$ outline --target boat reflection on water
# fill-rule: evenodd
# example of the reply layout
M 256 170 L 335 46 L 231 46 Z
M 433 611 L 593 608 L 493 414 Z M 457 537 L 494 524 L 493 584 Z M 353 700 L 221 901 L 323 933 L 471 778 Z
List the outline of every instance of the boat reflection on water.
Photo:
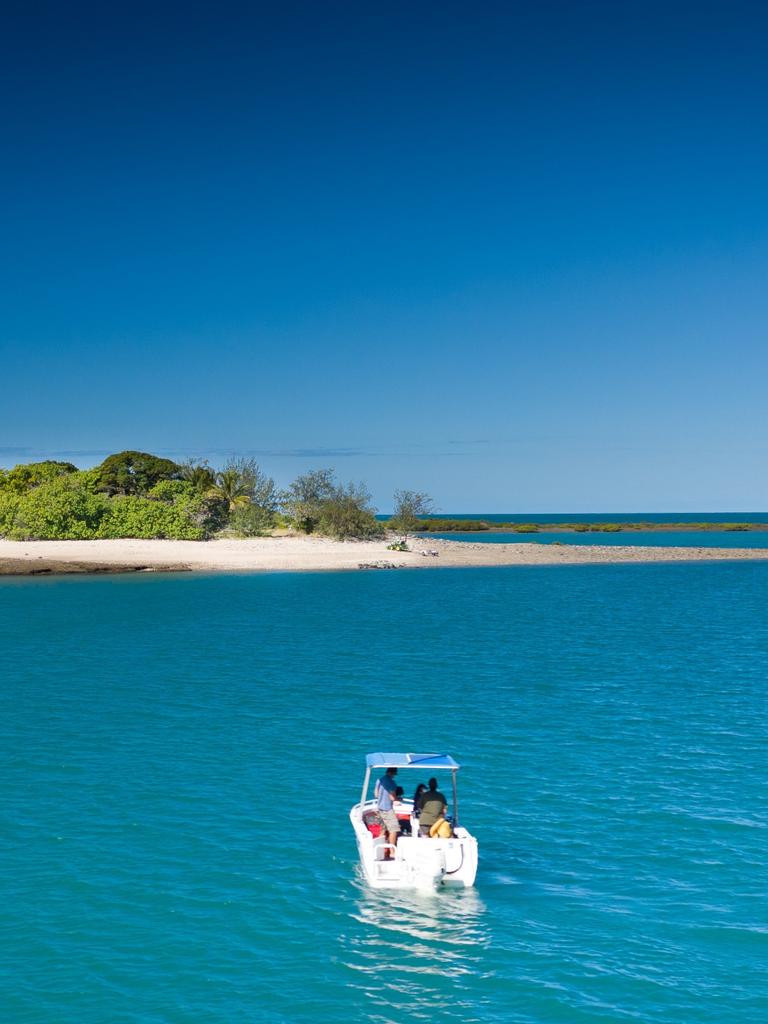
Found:
M 352 920 L 350 929 L 342 938 L 344 963 L 357 975 L 349 983 L 375 1002 L 367 1019 L 380 1023 L 402 1021 L 405 1013 L 412 1019 L 433 1019 L 439 1010 L 457 1011 L 462 1005 L 462 990 L 469 981 L 481 977 L 483 952 L 490 940 L 483 922 L 486 908 L 475 889 L 440 890 L 432 893 L 409 890 L 375 890 L 365 884 L 361 873 L 356 884 L 358 892 L 349 913 Z

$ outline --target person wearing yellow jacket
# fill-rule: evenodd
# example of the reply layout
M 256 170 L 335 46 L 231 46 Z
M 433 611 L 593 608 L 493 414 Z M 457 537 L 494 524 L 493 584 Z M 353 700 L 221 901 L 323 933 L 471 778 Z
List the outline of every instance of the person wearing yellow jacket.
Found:
M 450 824 L 442 816 L 430 827 L 429 836 L 432 838 L 452 838 L 452 829 Z

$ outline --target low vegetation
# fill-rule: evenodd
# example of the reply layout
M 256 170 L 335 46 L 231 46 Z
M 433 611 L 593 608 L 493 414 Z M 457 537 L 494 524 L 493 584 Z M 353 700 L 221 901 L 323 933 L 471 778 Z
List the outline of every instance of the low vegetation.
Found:
M 496 529 L 498 524 L 492 525 L 485 521 L 441 518 L 434 517 L 427 519 L 422 519 L 413 527 L 411 532 L 428 532 L 435 533 L 458 532 L 479 532 Z
M 147 453 L 127 451 L 111 455 L 95 468 L 81 471 L 72 463 L 52 461 L 27 464 L 0 471 L 0 536 L 16 540 L 55 540 L 121 538 L 202 540 L 216 535 L 250 537 L 269 535 L 279 526 L 307 533 L 316 532 L 339 539 L 364 538 L 383 535 L 386 527 L 377 520 L 370 494 L 363 484 L 339 484 L 331 470 L 318 470 L 301 476 L 283 493 L 252 458 L 231 459 L 219 470 L 200 460 L 182 464 Z
M 277 528 L 327 536 L 340 540 L 372 538 L 395 532 L 401 538 L 389 549 L 406 551 L 410 534 L 503 531 L 524 534 L 565 531 L 588 533 L 648 530 L 719 531 L 734 532 L 768 528 L 768 524 L 745 523 L 720 523 L 502 522 L 436 516 L 432 497 L 415 490 L 396 490 L 393 501 L 394 513 L 387 521 L 378 520 L 369 490 L 361 483 L 339 483 L 332 469 L 316 469 L 301 475 L 282 491 L 252 458 L 232 458 L 218 469 L 199 459 L 181 463 L 140 451 L 125 451 L 108 456 L 100 465 L 85 471 L 68 462 L 50 460 L 0 469 L 0 537 L 18 540 L 128 538 L 202 540 L 215 536 L 258 537 L 272 534 Z
M 405 539 L 393 542 L 387 545 L 387 550 L 401 552 L 408 552 L 410 549 L 406 540 Z
M 706 522 L 686 523 L 645 521 L 620 523 L 606 522 L 531 522 L 527 523 L 507 522 L 493 522 L 485 520 L 452 518 L 439 518 L 431 515 L 429 519 L 422 519 L 410 528 L 410 532 L 448 533 L 473 532 L 499 532 L 530 533 L 549 532 L 602 533 L 672 531 L 693 532 L 723 532 L 768 530 L 768 523 L 738 523 Z M 388 522 L 394 526 L 394 517 Z
M 0 476 L 0 535 L 15 540 L 46 539 L 163 538 L 198 540 L 210 536 L 224 524 L 226 506 L 215 493 L 202 493 L 180 477 L 180 467 L 168 460 L 154 460 L 166 465 L 149 470 L 149 462 L 135 459 L 140 453 L 129 452 L 121 462 L 116 455 L 94 469 L 81 471 L 66 463 L 42 463 L 20 466 Z
M 385 527 L 377 519 L 371 496 L 364 484 L 350 483 L 346 485 L 338 483 L 332 469 L 313 470 L 298 477 L 280 496 L 280 506 L 289 525 L 305 534 L 318 533 L 338 539 L 363 539 L 383 535 Z

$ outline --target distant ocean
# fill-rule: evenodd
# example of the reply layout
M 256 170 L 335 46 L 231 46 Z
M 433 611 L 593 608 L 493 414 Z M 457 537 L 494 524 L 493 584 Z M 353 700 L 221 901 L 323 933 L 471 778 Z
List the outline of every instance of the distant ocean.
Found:
M 698 523 L 702 522 L 737 523 L 751 522 L 768 524 L 768 512 L 739 512 L 649 513 L 645 512 L 617 513 L 594 512 L 590 513 L 490 513 L 492 514 L 440 512 L 431 518 L 444 518 L 474 520 L 480 520 L 490 522 L 537 523 L 595 523 L 599 522 L 622 523 L 648 522 L 653 523 Z
M 0 921 L 2 1024 L 329 1024 L 615 1022 L 658 1024 L 758 1024 L 768 1009 L 766 930 L 768 564 L 743 562 L 498 568 L 381 573 L 310 573 L 7 579 L 0 581 L 3 905 Z M 347 811 L 359 794 L 366 751 L 398 749 L 450 751 L 460 762 L 461 815 L 480 840 L 477 888 L 429 895 L 370 893 L 361 880 Z

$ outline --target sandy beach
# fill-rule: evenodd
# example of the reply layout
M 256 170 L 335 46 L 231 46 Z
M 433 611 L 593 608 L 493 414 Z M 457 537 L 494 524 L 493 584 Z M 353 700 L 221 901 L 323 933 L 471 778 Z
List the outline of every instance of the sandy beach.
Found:
M 420 538 L 410 541 L 411 552 L 388 551 L 384 540 L 340 542 L 318 537 L 285 537 L 225 539 L 204 542 L 157 540 L 40 541 L 22 542 L 0 540 L 0 575 L 157 571 L 316 571 L 417 568 L 544 565 L 605 563 L 752 560 L 768 560 L 768 549 L 695 547 L 651 547 L 604 545 L 558 545 L 531 543 L 489 544 Z

